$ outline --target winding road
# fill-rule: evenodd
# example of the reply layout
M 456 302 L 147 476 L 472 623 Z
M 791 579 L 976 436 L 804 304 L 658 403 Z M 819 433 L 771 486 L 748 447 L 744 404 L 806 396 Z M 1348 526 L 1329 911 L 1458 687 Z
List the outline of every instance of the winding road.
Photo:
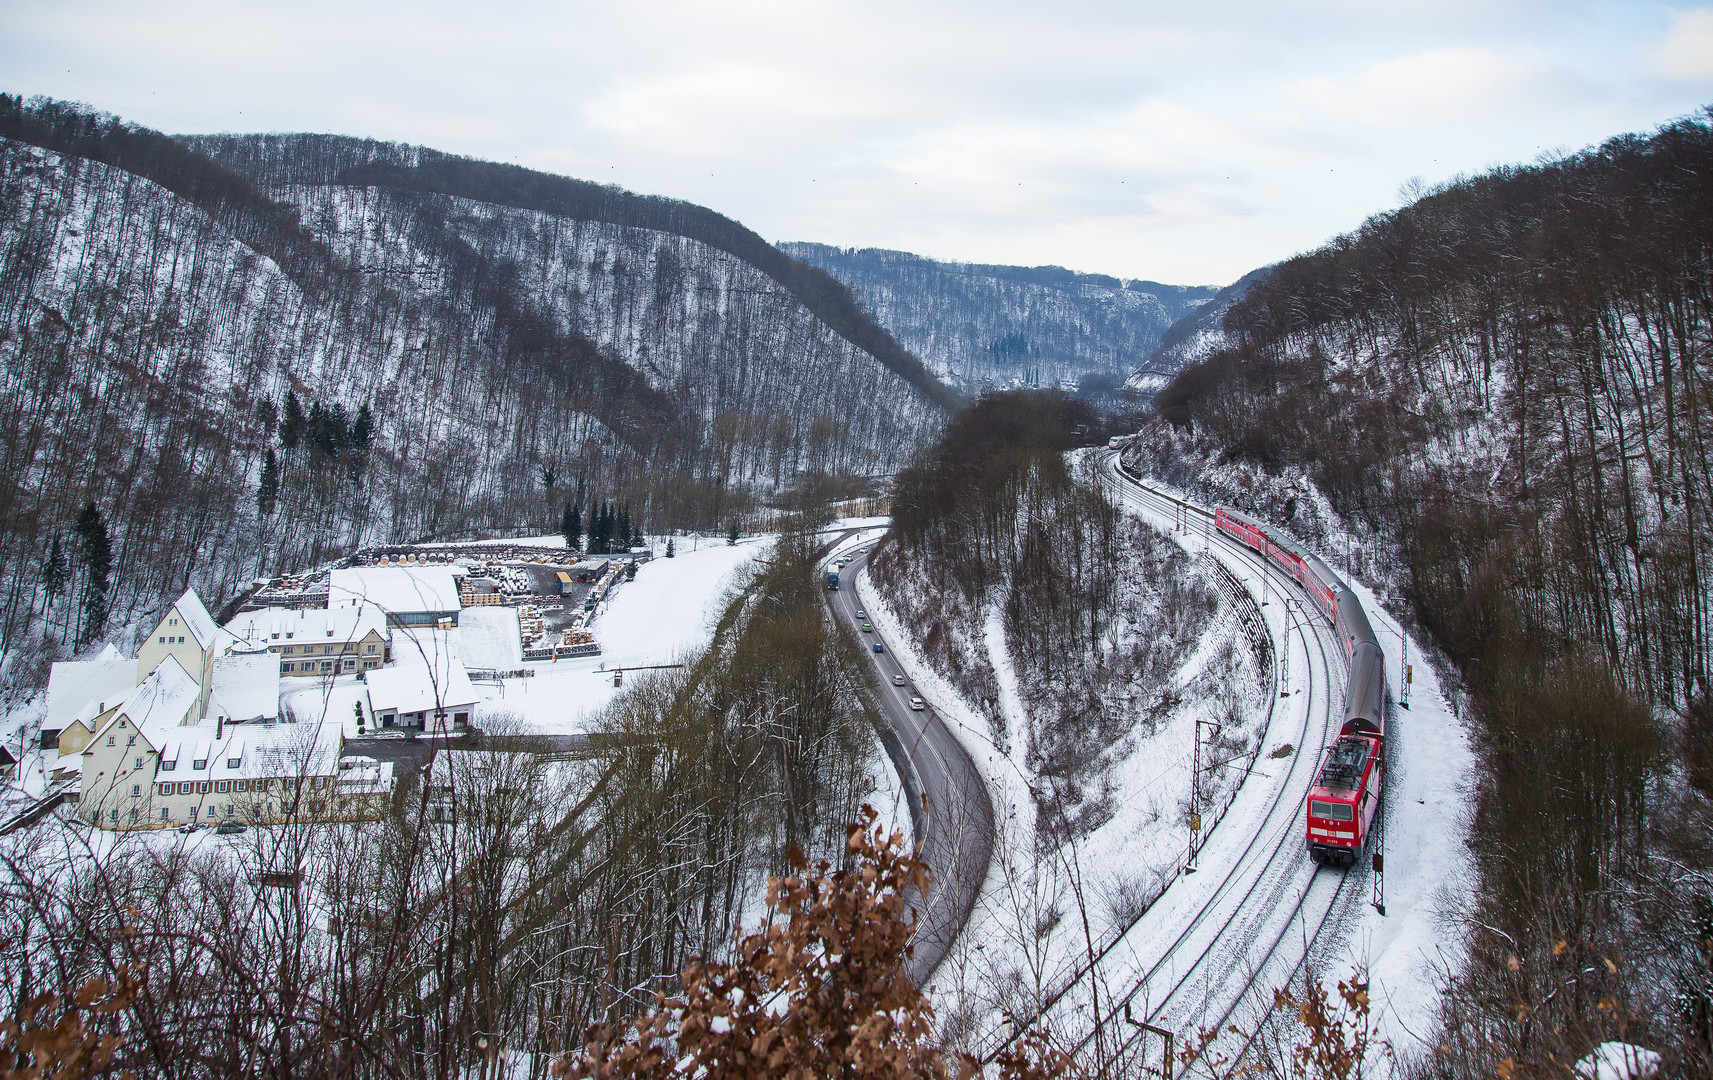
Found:
M 892 677 L 902 672 L 890 647 L 878 631 L 858 634 L 874 672 L 881 719 L 880 734 L 909 798 L 914 835 L 934 876 L 926 897 L 911 898 L 919 921 L 909 973 L 918 986 L 926 986 L 970 915 L 986 877 L 994 846 L 994 815 L 986 784 L 960 740 L 932 710 L 913 711 L 908 703 L 914 687 L 893 685 Z M 863 622 L 854 582 L 866 569 L 869 546 L 856 551 L 840 575 L 848 586 L 827 594 L 835 616 L 857 630 Z M 878 654 L 872 651 L 872 641 L 879 640 L 889 651 Z

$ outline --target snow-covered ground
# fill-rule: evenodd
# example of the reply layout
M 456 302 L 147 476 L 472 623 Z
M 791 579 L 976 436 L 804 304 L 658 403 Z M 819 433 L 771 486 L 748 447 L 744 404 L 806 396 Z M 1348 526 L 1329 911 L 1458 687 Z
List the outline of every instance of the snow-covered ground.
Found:
M 501 653 L 502 612 L 511 618 L 511 642 L 516 646 L 516 614 L 508 609 L 464 609 L 460 623 L 482 612 L 471 626 L 478 631 L 463 641 L 464 661 L 468 667 L 527 668 L 534 676 L 476 685 L 487 696 L 477 709 L 477 723 L 493 722 L 504 716 L 524 729 L 547 733 L 579 733 L 620 691 L 613 684 L 611 669 L 678 663 L 688 653 L 706 644 L 741 571 L 773 543 L 772 536 L 746 539 L 733 546 L 719 538 L 676 545 L 673 559 L 657 558 L 640 566 L 635 580 L 620 584 L 598 611 L 591 627 L 602 650 L 599 656 L 488 665 L 473 656 L 496 657 Z

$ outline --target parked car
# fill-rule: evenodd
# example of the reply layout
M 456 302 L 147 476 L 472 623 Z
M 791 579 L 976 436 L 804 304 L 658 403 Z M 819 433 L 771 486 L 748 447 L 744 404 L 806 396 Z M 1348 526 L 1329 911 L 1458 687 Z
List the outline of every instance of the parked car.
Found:
M 194 833 L 205 827 L 195 822 L 188 822 L 178 828 L 178 831 L 185 834 Z
M 247 832 L 247 826 L 235 820 L 228 819 L 219 823 L 215 829 L 216 835 L 238 835 Z
M 892 679 L 893 685 L 902 687 L 906 685 L 906 677 L 901 673 L 893 675 Z
M 926 708 L 924 700 L 918 696 L 913 696 L 910 700 L 910 708 L 915 711 L 922 711 Z

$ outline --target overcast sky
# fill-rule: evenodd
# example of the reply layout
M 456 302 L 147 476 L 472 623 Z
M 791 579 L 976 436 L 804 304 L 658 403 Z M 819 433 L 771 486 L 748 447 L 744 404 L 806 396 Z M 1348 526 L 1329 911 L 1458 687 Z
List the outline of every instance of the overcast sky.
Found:
M 166 132 L 322 131 L 406 141 L 697 201 L 737 218 L 770 239 L 888 247 L 966 261 L 1043 264 L 1179 283 L 1224 284 L 1254 267 L 1303 251 L 1399 202 L 1399 186 L 1581 147 L 1622 131 L 1644 131 L 1713 101 L 1713 8 L 1668 3 L 1493 0 L 1151 3 L 847 2 L 456 3 L 296 0 L 292 3 L 5 0 L 0 5 L 0 89 L 79 100 Z

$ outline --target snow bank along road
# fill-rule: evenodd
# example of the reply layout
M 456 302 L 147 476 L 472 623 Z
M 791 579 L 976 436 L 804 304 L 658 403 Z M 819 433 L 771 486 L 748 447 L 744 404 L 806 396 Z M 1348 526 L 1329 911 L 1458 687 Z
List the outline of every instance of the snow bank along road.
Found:
M 1141 1029 L 1116 1020 L 1126 1013 L 1184 1037 L 1199 1028 L 1237 1026 L 1244 1035 L 1223 1037 L 1220 1049 L 1236 1058 L 1246 1051 L 1272 1004 L 1271 989 L 1290 983 L 1311 955 L 1321 955 L 1370 893 L 1368 872 L 1321 869 L 1308 859 L 1303 843 L 1304 801 L 1325 748 L 1338 732 L 1347 668 L 1331 627 L 1298 595 L 1296 584 L 1255 553 L 1213 529 L 1208 512 L 1155 490 L 1120 472 L 1115 455 L 1104 456 L 1100 473 L 1114 497 L 1190 549 L 1222 562 L 1260 600 L 1281 666 L 1280 699 L 1265 737 L 1268 748 L 1288 743 L 1294 751 L 1284 758 L 1263 757 L 1199 852 L 1198 873 L 1182 875 L 1104 958 L 1097 973 L 1100 997 L 1086 976 L 1037 1018 L 1101 1056 L 1151 1057 L 1160 1047 L 1138 1045 Z
M 884 741 L 900 776 L 911 807 L 913 830 L 934 878 L 924 902 L 912 902 L 919 919 L 909 973 L 918 986 L 925 986 L 969 917 L 985 879 L 993 851 L 995 823 L 986 785 L 967 751 L 953 733 L 931 710 L 913 711 L 908 704 L 912 688 L 893 685 L 892 676 L 901 671 L 891 652 L 874 653 L 868 634 L 859 634 L 877 675 Z M 840 575 L 854 586 L 827 593 L 834 614 L 855 628 L 861 625 L 854 580 L 866 570 L 867 547 L 858 551 Z M 872 638 L 886 644 L 876 629 Z

